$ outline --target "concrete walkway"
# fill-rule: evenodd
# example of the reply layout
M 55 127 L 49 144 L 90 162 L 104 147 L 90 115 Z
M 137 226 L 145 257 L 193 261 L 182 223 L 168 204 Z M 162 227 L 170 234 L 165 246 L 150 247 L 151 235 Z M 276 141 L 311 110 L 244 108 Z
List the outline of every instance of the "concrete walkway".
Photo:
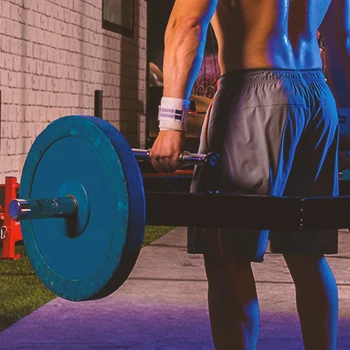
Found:
M 187 255 L 186 250 L 186 229 L 176 228 L 149 246 L 142 249 L 139 259 L 128 281 L 114 295 L 99 301 L 75 303 L 58 298 L 50 302 L 0 333 L 0 350 L 33 349 L 86 350 L 93 349 L 155 349 L 185 349 L 198 350 L 213 349 L 209 325 L 206 296 L 207 290 L 202 257 L 198 255 Z M 254 264 L 261 310 L 261 323 L 258 350 L 294 350 L 303 349 L 295 305 L 294 287 L 287 269 L 281 256 L 267 253 L 264 264 Z M 342 230 L 340 234 L 340 254 L 328 259 L 336 277 L 339 288 L 340 312 L 338 350 L 350 350 L 350 234 Z

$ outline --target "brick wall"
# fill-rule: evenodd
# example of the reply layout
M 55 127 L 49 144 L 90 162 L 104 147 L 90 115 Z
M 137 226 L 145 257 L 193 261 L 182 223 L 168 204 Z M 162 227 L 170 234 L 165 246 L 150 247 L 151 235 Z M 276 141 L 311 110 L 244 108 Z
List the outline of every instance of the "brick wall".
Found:
M 0 0 L 0 89 L 2 93 L 1 120 L 1 137 L 0 182 L 3 183 L 5 176 L 20 176 L 25 157 L 34 139 L 47 124 L 61 116 L 73 114 L 94 114 L 94 90 L 104 90 L 104 118 L 116 126 L 127 139 L 132 147 L 143 147 L 145 138 L 144 122 L 146 95 L 146 2 L 142 0 L 135 0 L 135 33 L 133 39 L 101 28 L 102 1 L 88 0 Z

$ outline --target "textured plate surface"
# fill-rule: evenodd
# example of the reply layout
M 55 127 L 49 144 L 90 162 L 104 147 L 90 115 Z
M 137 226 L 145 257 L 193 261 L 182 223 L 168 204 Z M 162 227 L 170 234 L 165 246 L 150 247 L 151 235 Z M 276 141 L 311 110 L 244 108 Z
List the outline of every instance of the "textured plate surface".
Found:
M 143 239 L 145 220 L 145 204 L 142 180 L 138 165 L 128 144 L 119 132 L 110 124 L 96 117 L 82 116 L 71 116 L 58 119 L 49 125 L 36 139 L 27 157 L 21 178 L 20 197 L 25 199 L 32 198 L 48 198 L 71 194 L 81 201 L 76 220 L 77 234 L 67 233 L 66 219 L 47 219 L 21 222 L 23 237 L 28 255 L 35 270 L 42 282 L 57 295 L 65 299 L 78 301 L 104 297 L 115 291 L 125 280 L 135 264 Z

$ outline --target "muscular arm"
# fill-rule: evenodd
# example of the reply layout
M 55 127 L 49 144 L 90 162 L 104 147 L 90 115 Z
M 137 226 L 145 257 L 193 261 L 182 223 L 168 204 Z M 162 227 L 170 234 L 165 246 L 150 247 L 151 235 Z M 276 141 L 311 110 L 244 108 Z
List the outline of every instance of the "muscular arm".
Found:
M 350 0 L 332 0 L 324 20 L 320 28 L 320 31 L 324 39 L 326 48 L 326 60 L 327 72 L 329 84 L 335 97 L 337 105 L 342 108 L 350 107 Z
M 201 66 L 205 47 L 207 30 L 211 19 L 215 11 L 218 0 L 176 0 L 174 7 L 169 19 L 165 35 L 165 46 L 163 70 L 164 86 L 164 97 L 185 99 L 189 100 L 192 88 Z M 185 141 L 184 133 L 180 131 L 162 130 L 155 141 L 150 153 L 153 165 L 158 171 L 169 172 L 175 171 L 180 165 L 179 160 Z
M 320 31 L 324 39 L 326 50 L 326 69 L 329 83 L 338 107 L 343 108 L 350 108 L 350 0 L 332 0 L 324 20 L 320 28 Z M 350 150 L 350 138 L 346 136 L 347 132 L 346 126 L 345 129 L 341 129 L 339 143 L 339 150 Z M 343 170 L 349 168 L 349 161 L 346 153 L 340 151 L 339 156 L 339 170 Z
M 183 98 L 189 99 L 194 82 L 199 72 L 202 63 L 206 40 L 207 31 L 210 20 L 214 13 L 218 0 L 177 0 L 169 19 L 165 35 L 165 45 L 163 70 L 164 76 L 164 96 Z

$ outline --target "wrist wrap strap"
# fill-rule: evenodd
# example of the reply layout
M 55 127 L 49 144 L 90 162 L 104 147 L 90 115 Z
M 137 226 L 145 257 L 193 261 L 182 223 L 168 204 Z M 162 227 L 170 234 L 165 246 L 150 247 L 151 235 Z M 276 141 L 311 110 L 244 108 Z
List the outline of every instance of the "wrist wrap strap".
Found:
M 161 104 L 159 107 L 159 111 L 158 115 L 159 125 L 160 130 L 166 130 L 187 131 L 187 120 L 188 112 L 190 105 L 190 101 L 186 99 L 166 97 L 162 97 Z

